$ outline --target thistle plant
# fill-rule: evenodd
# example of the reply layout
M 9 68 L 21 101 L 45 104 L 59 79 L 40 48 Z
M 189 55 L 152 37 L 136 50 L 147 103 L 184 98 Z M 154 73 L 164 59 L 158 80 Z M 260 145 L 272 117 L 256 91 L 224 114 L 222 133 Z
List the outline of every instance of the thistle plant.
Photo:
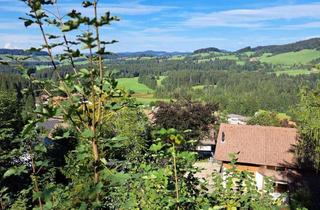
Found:
M 51 69 L 56 74 L 57 81 L 48 80 L 44 81 L 37 80 L 30 73 L 28 78 L 33 86 L 29 90 L 40 96 L 45 94 L 48 98 L 48 103 L 43 104 L 39 104 L 35 112 L 38 115 L 26 125 L 22 137 L 27 136 L 39 122 L 43 122 L 52 117 L 62 117 L 64 121 L 71 128 L 75 129 L 83 146 L 91 147 L 91 155 L 92 159 L 87 167 L 92 169 L 92 186 L 97 186 L 101 182 L 101 178 L 100 174 L 104 167 L 101 166 L 101 159 L 105 162 L 108 156 L 100 144 L 104 144 L 106 140 L 101 130 L 103 124 L 107 118 L 108 113 L 118 110 L 130 103 L 125 99 L 128 96 L 126 92 L 117 88 L 117 82 L 113 77 L 111 71 L 107 72 L 104 59 L 105 55 L 111 54 L 105 50 L 107 45 L 115 43 L 115 40 L 107 41 L 101 40 L 100 28 L 109 25 L 114 21 L 120 21 L 116 16 L 111 16 L 110 12 L 106 12 L 103 16 L 98 16 L 98 1 L 83 1 L 82 6 L 93 13 L 91 16 L 84 16 L 80 12 L 73 10 L 66 15 L 62 16 L 60 12 L 59 6 L 56 1 L 46 0 L 22 0 L 29 10 L 25 17 L 20 18 L 26 27 L 33 25 L 39 28 L 43 43 L 40 48 L 32 47 L 29 51 L 36 51 L 45 50 L 51 63 Z M 31 174 L 34 185 L 34 192 L 40 194 L 41 187 L 36 175 L 37 171 L 34 157 L 36 156 L 35 151 L 30 147 L 27 153 L 31 159 L 32 166 L 32 170 Z M 73 74 L 62 75 L 59 70 L 60 64 L 72 66 Z M 78 58 L 86 59 L 89 67 L 80 69 L 77 68 L 76 61 Z M 68 35 L 77 31 L 82 31 L 74 40 L 69 39 Z M 43 197 L 39 196 L 39 208 L 43 210 Z M 91 199 L 99 203 L 99 191 Z M 59 34 L 51 34 L 47 31 L 59 31 Z M 55 101 L 57 97 L 64 98 L 60 102 Z M 77 47 L 81 44 L 83 52 Z M 43 164 L 38 167 L 45 167 Z

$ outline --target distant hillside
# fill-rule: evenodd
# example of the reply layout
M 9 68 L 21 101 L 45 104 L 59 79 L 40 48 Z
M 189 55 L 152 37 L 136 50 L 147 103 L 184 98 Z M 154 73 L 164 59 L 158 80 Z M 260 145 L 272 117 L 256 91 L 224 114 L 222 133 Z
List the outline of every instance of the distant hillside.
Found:
M 243 53 L 253 51 L 253 49 L 249 46 L 244 48 L 243 48 L 236 51 L 236 53 Z
M 196 54 L 203 53 L 218 52 L 225 52 L 227 51 L 223 50 L 213 47 L 208 47 L 210 48 L 204 48 L 196 50 L 192 53 Z
M 30 55 L 37 56 L 44 56 L 48 55 L 47 52 L 42 51 L 38 52 L 31 52 L 20 49 L 0 49 L 0 56 L 1 54 L 4 55 L 2 54 L 9 55 L 21 55 L 26 56 Z
M 149 51 L 135 52 L 127 52 L 117 53 L 116 55 L 120 56 L 121 57 L 161 57 L 168 56 L 183 55 L 190 54 L 186 52 L 171 52 L 161 51 L 157 51 L 147 50 Z
M 280 45 L 259 46 L 254 48 L 248 47 L 244 48 L 237 51 L 238 53 L 250 51 L 261 53 L 275 53 L 279 54 L 280 53 L 293 52 L 302 50 L 307 49 L 320 49 L 320 38 L 313 38 L 311 39 L 300 41 L 293 43 L 281 45 Z

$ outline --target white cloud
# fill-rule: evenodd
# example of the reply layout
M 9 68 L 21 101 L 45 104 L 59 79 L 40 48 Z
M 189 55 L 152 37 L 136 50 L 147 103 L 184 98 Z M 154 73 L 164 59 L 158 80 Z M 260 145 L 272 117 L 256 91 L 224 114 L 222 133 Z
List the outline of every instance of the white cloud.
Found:
M 176 7 L 164 6 L 155 6 L 151 5 L 141 4 L 137 2 L 125 2 L 127 3 L 116 4 L 112 4 L 100 3 L 98 9 L 99 13 L 101 14 L 110 10 L 112 14 L 119 15 L 144 15 L 158 13 L 167 10 L 173 9 Z M 79 4 L 71 3 L 67 3 L 62 6 L 60 5 L 62 11 L 64 12 L 68 12 L 74 9 L 81 12 L 86 15 L 92 15 L 93 13 L 93 9 L 89 7 L 90 8 L 84 8 Z
M 38 47 L 39 45 L 43 43 L 40 41 L 42 41 L 40 36 L 29 35 L 13 34 L 7 34 L 1 33 L 0 36 L 0 47 L 1 45 L 3 46 L 7 45 L 7 47 L 13 46 L 13 47 L 21 49 L 27 49 L 31 47 L 32 46 Z
M 133 1 L 131 2 L 121 3 L 117 4 L 113 4 L 99 3 L 98 11 L 102 14 L 107 11 L 111 11 L 113 14 L 122 15 L 143 15 L 156 13 L 175 8 L 176 7 L 164 6 L 158 6 L 142 4 L 137 1 Z M 86 15 L 93 15 L 93 10 L 91 7 L 87 8 L 83 8 L 81 5 L 81 0 L 76 3 L 68 3 L 58 4 L 59 8 L 64 12 L 69 12 L 74 9 L 81 12 Z M 4 1 L 9 3 L 5 4 L 0 1 L 2 3 L 0 6 L 0 11 L 13 12 L 19 12 L 23 13 L 28 11 L 27 7 L 25 6 L 23 2 L 13 2 L 13 0 L 8 1 L 4 0 Z M 47 8 L 52 8 L 52 6 L 47 6 Z M 53 11 L 55 11 L 55 7 L 54 5 Z
M 16 47 L 12 47 L 14 46 L 10 43 L 5 43 L 4 48 L 7 49 L 13 49 Z
M 5 22 L 0 21 L 0 29 L 2 30 L 6 30 L 11 29 L 9 30 L 22 29 L 20 28 L 25 26 L 24 25 L 22 21 L 18 20 L 14 21 L 16 22 L 9 22 L 11 21 Z
M 265 26 L 265 21 L 280 20 L 287 20 L 303 18 L 307 18 L 320 19 L 320 3 L 313 4 L 309 4 L 291 5 L 269 7 L 257 9 L 244 9 L 230 10 L 218 12 L 214 12 L 207 14 L 198 14 L 197 16 L 187 19 L 184 24 L 188 26 L 197 27 L 223 26 L 230 27 L 235 27 L 252 28 L 261 27 Z
M 133 32 L 128 30 L 120 35 L 115 35 L 119 43 L 108 47 L 113 51 L 117 52 L 136 51 L 146 50 L 150 50 L 181 51 L 192 51 L 199 48 L 211 46 L 223 47 L 223 43 L 227 42 L 227 40 L 223 38 L 219 37 L 197 37 L 178 35 L 169 34 L 166 32 L 153 33 L 138 31 Z
M 314 22 L 309 22 L 301 24 L 297 24 L 287 25 L 281 28 L 284 29 L 292 29 L 294 30 L 299 29 L 314 28 L 320 28 L 320 21 L 312 21 Z

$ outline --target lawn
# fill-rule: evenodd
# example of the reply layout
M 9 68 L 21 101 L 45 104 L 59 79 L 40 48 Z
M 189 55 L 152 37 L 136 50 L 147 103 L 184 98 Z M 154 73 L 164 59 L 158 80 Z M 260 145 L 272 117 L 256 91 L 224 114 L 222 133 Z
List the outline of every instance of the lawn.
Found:
M 123 88 L 127 90 L 131 90 L 135 92 L 136 93 L 153 93 L 154 91 L 145 85 L 138 82 L 138 77 L 133 77 L 135 78 L 121 78 L 117 80 L 119 85 L 119 87 Z
M 127 90 L 131 90 L 135 92 L 136 93 L 132 95 L 137 99 L 137 101 L 143 104 L 149 104 L 150 102 L 159 101 L 168 101 L 168 99 L 162 99 L 154 98 L 153 93 L 155 91 L 149 88 L 145 85 L 138 82 L 138 77 L 133 77 L 135 78 L 123 78 L 117 79 L 119 86 L 119 87 L 123 88 Z M 162 80 L 166 78 L 166 76 L 160 76 L 160 79 L 157 81 L 158 85 L 160 84 Z
M 292 65 L 297 64 L 306 64 L 315 59 L 320 58 L 320 51 L 307 49 L 305 50 L 300 50 L 302 51 L 283 53 L 279 54 L 270 56 L 270 54 L 265 54 L 259 58 L 261 62 L 276 64 Z

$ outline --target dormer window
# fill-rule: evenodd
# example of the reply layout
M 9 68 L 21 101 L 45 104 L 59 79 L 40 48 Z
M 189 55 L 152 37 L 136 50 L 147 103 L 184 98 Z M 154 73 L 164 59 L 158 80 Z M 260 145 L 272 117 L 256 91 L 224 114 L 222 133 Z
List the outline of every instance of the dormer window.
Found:
M 225 134 L 226 133 L 222 132 L 222 137 L 221 142 L 224 143 L 225 141 Z

